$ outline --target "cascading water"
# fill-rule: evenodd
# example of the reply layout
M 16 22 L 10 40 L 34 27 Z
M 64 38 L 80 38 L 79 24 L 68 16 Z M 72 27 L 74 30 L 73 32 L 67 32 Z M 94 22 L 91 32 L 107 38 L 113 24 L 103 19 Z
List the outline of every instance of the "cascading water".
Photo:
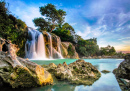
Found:
M 52 38 L 51 34 L 47 32 L 49 41 L 50 43 L 50 58 L 58 58 L 63 59 L 63 57 L 61 53 L 60 43 L 61 45 L 60 37 L 59 39 L 56 35 L 57 40 L 57 44 L 58 50 L 57 52 L 56 49 L 53 48 L 52 43 Z
M 59 37 L 57 37 L 57 44 L 59 55 L 61 58 L 62 60 L 63 58 L 63 56 L 61 54 L 61 49 L 60 44 L 61 46 L 61 41 Z
M 61 49 L 60 44 L 61 46 L 61 42 L 60 38 L 57 37 L 57 41 L 58 51 L 61 55 Z
M 53 57 L 56 58 L 63 59 L 63 58 L 61 54 L 60 52 L 59 54 L 58 50 L 57 52 L 55 48 L 52 48 L 53 52 Z
M 24 57 L 31 59 L 48 59 L 46 58 L 45 49 L 45 45 L 43 35 L 42 33 L 34 29 L 30 28 L 28 28 L 28 36 L 29 36 L 26 42 L 25 46 L 25 50 L 26 56 Z
M 50 58 L 53 58 L 52 51 L 52 39 L 51 34 L 47 32 L 49 41 L 50 43 Z

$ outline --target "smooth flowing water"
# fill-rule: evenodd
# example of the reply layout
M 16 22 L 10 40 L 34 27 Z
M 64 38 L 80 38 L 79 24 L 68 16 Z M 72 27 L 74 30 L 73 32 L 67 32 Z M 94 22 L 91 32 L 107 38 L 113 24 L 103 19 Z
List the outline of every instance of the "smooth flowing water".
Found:
M 102 73 L 101 72 L 101 77 L 90 86 L 80 85 L 74 85 L 67 83 L 69 82 L 63 81 L 56 81 L 54 84 L 54 85 L 39 87 L 35 88 L 21 89 L 17 89 L 20 91 L 121 91 L 121 90 L 116 79 L 114 74 L 112 72 L 115 68 L 117 68 L 119 64 L 124 60 L 122 59 L 83 59 L 87 62 L 93 63 L 91 64 L 93 65 L 100 71 L 104 70 L 108 70 L 111 71 L 111 72 L 106 74 Z M 68 64 L 72 63 L 73 62 L 77 60 L 75 59 L 59 59 L 57 60 L 31 60 L 34 62 L 41 65 L 46 64 L 53 63 L 57 64 L 65 62 Z M 13 91 L 15 91 L 14 89 Z
M 53 57 L 52 52 L 52 37 L 49 32 L 47 32 L 49 41 L 50 43 L 50 59 L 54 58 Z
M 28 38 L 25 45 L 25 50 L 26 58 L 33 59 L 48 59 L 46 58 L 45 49 L 45 45 L 43 35 L 42 33 L 34 29 L 30 28 L 28 28 Z

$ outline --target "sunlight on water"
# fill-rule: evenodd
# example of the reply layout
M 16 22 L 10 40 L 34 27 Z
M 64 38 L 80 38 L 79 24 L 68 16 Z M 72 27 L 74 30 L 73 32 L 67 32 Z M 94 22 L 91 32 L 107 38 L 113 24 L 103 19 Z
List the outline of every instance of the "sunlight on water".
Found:
M 80 85 L 69 84 L 68 82 L 64 81 L 57 81 L 53 84 L 55 85 L 50 85 L 41 87 L 33 88 L 28 88 L 12 89 L 8 89 L 11 91 L 121 91 L 121 90 L 116 79 L 114 74 L 112 72 L 123 60 L 123 59 L 95 59 L 83 59 L 87 62 L 93 63 L 91 64 L 93 65 L 100 71 L 104 70 L 108 70 L 111 71 L 110 73 L 106 74 L 101 73 L 101 77 L 95 82 L 90 86 Z M 77 60 L 75 59 L 57 59 L 53 60 L 30 60 L 38 64 L 42 64 L 40 65 L 46 64 L 53 63 L 57 64 L 65 62 L 68 64 L 72 63 L 73 62 Z M 7 91 L 7 89 L 5 88 L 1 90 Z
M 38 88 L 34 88 L 36 89 L 32 91 L 35 91 L 39 89 L 40 90 L 60 91 L 121 91 L 121 90 L 116 79 L 114 74 L 112 72 L 115 68 L 117 68 L 121 61 L 122 63 L 123 59 L 83 59 L 87 62 L 93 63 L 91 64 L 93 65 L 100 71 L 104 70 L 108 70 L 111 71 L 110 73 L 106 74 L 101 73 L 101 77 L 95 82 L 94 83 L 92 86 L 77 85 L 73 85 L 66 83 L 68 82 L 63 81 L 63 82 L 61 81 L 60 83 L 60 81 L 55 84 L 56 85 L 50 86 L 46 86 L 46 88 L 42 87 Z M 42 64 L 46 64 L 48 65 L 50 63 L 55 63 L 56 65 L 60 63 L 63 63 L 64 61 L 68 64 L 72 63 L 73 62 L 77 60 L 75 59 L 59 59 L 55 60 L 48 60 L 50 61 L 46 60 L 42 61 L 38 60 L 33 60 L 33 62 L 35 62 L 42 65 Z

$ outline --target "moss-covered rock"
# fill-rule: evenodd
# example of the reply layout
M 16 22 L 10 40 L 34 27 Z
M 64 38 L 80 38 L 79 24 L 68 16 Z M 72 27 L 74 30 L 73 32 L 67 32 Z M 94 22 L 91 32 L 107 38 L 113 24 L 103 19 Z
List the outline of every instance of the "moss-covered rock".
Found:
M 122 62 L 121 62 L 119 66 L 117 67 L 119 68 L 114 69 L 113 72 L 115 75 L 120 86 L 122 90 L 123 91 L 130 91 L 130 55 L 126 55 L 124 59 L 126 59 Z
M 6 83 L 11 86 L 13 87 L 11 88 L 26 87 L 33 87 L 45 85 L 54 83 L 53 82 L 53 80 L 51 74 L 44 69 L 44 68 L 39 65 L 38 65 L 35 63 L 31 62 L 28 60 L 27 60 L 17 57 L 17 61 L 21 64 L 17 64 L 13 63 L 14 59 L 13 61 L 10 57 L 9 58 L 7 53 L 2 52 L 0 55 L 0 77 L 2 80 L 4 82 L 0 84 Z M 1 55 L 2 54 L 4 55 Z
M 3 85 L 5 83 L 11 86 L 13 87 L 11 88 L 26 87 L 33 87 L 40 86 L 50 84 L 54 83 L 53 82 L 53 80 L 51 74 L 44 69 L 44 68 L 39 65 L 28 60 L 29 59 L 24 59 L 17 56 L 16 53 L 18 50 L 19 49 L 15 45 L 10 42 L 6 40 L 4 40 L 5 42 L 5 46 L 0 46 L 3 47 L 1 51 L 0 49 L 0 81 L 1 81 L 0 85 Z M 2 52 L 5 51 L 7 52 Z
M 101 72 L 105 74 L 110 73 L 110 71 L 106 70 L 102 70 Z
M 70 82 L 71 83 L 75 84 L 79 84 L 92 85 L 94 82 L 95 81 L 101 76 L 101 73 L 90 63 L 86 62 L 83 60 L 78 60 L 68 65 L 67 65 L 65 61 L 63 64 L 58 64 L 57 66 L 53 63 L 49 64 L 48 68 L 46 65 L 46 69 L 51 73 L 58 79 L 61 80 L 66 80 Z

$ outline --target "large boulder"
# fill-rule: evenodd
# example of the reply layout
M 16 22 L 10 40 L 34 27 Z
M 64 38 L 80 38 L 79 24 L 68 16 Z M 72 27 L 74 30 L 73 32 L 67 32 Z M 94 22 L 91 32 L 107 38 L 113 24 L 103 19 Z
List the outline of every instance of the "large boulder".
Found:
M 119 83 L 119 85 L 120 85 L 122 90 L 125 91 L 130 91 L 130 55 L 126 55 L 125 58 L 126 59 L 122 62 L 120 64 L 118 67 L 119 68 L 114 69 L 113 72 L 115 75 Z
M 17 56 L 16 53 L 18 50 L 18 48 L 13 44 L 12 43 L 5 40 L 3 41 L 5 41 L 2 47 L 3 47 L 1 51 L 0 52 L 0 86 L 4 84 L 5 83 L 9 85 L 10 86 L 12 86 L 12 88 L 25 87 L 33 87 L 45 85 L 50 84 L 52 84 L 53 80 L 51 74 L 44 69 L 44 68 L 37 64 L 32 62 L 27 59 L 24 59 Z
M 57 79 L 62 80 L 66 80 L 70 82 L 70 83 L 77 84 L 92 85 L 94 82 L 95 81 L 101 76 L 101 73 L 90 63 L 86 62 L 83 60 L 78 60 L 68 65 L 67 65 L 65 61 L 63 64 L 60 64 L 56 66 L 54 63 L 49 64 L 49 66 L 46 66 L 46 69 L 56 77 Z

